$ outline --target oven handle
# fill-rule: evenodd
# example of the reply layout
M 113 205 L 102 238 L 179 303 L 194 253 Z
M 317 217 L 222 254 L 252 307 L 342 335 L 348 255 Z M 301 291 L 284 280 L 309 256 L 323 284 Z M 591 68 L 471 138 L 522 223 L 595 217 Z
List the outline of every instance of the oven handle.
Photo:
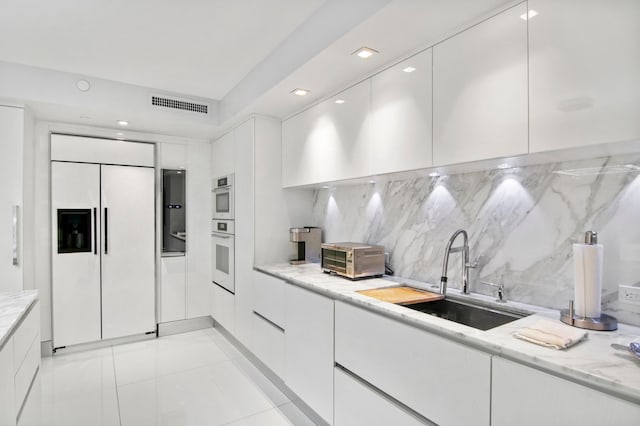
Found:
M 213 192 L 230 192 L 232 187 L 231 185 L 226 185 L 228 186 L 218 187 L 214 188 L 212 191 Z
M 230 234 L 224 234 L 220 233 L 212 232 L 211 236 L 214 237 L 224 239 L 229 239 L 234 235 Z

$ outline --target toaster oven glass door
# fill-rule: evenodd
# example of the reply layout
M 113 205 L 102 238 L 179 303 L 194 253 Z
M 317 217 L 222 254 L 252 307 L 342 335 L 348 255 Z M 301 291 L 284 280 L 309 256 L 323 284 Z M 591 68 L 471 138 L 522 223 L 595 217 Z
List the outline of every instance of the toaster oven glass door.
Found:
M 347 252 L 329 249 L 322 248 L 322 267 L 333 270 L 339 272 L 346 273 L 347 269 Z

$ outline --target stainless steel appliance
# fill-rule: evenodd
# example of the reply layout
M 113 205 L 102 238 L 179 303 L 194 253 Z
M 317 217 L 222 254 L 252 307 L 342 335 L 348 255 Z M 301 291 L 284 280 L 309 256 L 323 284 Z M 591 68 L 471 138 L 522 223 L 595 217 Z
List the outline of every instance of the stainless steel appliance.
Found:
M 212 282 L 232 293 L 235 294 L 235 246 L 234 221 L 214 219 L 212 222 L 213 227 L 212 232 Z
M 323 272 L 332 273 L 352 279 L 382 276 L 385 271 L 385 260 L 384 247 L 382 246 L 348 242 L 340 243 L 325 243 L 321 245 L 322 250 L 321 265 Z
M 223 176 L 213 180 L 212 196 L 213 194 L 213 219 L 230 220 L 234 220 L 234 203 L 235 199 L 234 194 L 234 174 Z
M 299 228 L 290 228 L 290 241 L 295 244 L 295 250 L 294 259 L 289 260 L 291 264 L 314 263 L 320 262 L 321 229 L 316 227 L 303 227 Z

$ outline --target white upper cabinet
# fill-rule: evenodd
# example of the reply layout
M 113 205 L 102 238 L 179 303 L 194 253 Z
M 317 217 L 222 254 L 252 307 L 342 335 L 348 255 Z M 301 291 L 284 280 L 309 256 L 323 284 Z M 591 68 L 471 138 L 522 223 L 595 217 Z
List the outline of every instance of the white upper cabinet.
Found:
M 370 138 L 369 117 L 371 94 L 371 80 L 366 80 L 315 106 L 290 119 L 283 122 L 283 186 L 287 187 L 339 180 L 368 175 L 370 160 Z
M 529 7 L 539 13 L 529 23 L 530 53 L 530 107 L 531 127 L 530 131 L 531 151 L 535 152 L 635 139 L 640 138 L 640 29 L 640 2 L 636 0 L 618 0 L 614 2 L 603 0 L 584 1 L 580 0 L 529 0 Z
M 527 22 L 520 17 L 528 11 L 524 3 L 505 11 L 433 47 L 434 138 L 433 143 L 433 161 L 436 166 L 528 153 L 527 38 Z
M 212 178 L 215 178 L 233 173 L 235 172 L 235 142 L 234 131 L 229 132 L 213 142 L 212 147 L 212 155 L 211 168 Z
M 372 77 L 371 146 L 371 174 L 378 174 L 424 168 L 432 166 L 432 50 L 428 49 Z

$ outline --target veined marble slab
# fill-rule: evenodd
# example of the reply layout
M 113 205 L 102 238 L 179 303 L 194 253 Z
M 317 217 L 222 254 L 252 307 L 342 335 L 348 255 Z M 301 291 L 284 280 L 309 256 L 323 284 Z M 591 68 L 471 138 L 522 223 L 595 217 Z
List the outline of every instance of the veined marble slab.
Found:
M 2 349 L 6 341 L 32 304 L 38 300 L 38 294 L 37 290 L 25 290 L 14 293 L 0 293 L 0 349 Z
M 620 321 L 640 326 L 640 306 L 620 303 L 618 299 L 618 285 L 640 285 L 640 158 L 640 154 L 628 155 L 434 177 L 422 177 L 394 180 L 392 176 L 373 184 L 360 184 L 315 191 L 312 225 L 322 227 L 324 242 L 351 241 L 382 245 L 390 255 L 390 263 L 397 275 L 421 281 L 439 282 L 446 243 L 456 230 L 462 228 L 468 231 L 471 260 L 478 259 L 478 267 L 469 271 L 473 292 L 492 294 L 493 289 L 477 284 L 481 280 L 504 284 L 507 299 L 554 309 L 567 308 L 574 291 L 572 243 L 583 242 L 585 230 L 597 230 L 604 252 L 603 312 L 614 316 Z M 453 253 L 449 263 L 449 287 L 460 288 L 460 255 Z M 583 175 L 577 176 L 559 172 L 583 168 Z M 612 173 L 611 166 L 618 166 L 625 173 Z
M 640 361 L 632 355 L 612 349 L 611 343 L 627 345 L 632 341 L 640 341 L 640 328 L 622 324 L 617 331 L 609 332 L 588 331 L 587 339 L 565 350 L 557 350 L 536 345 L 513 337 L 514 331 L 531 325 L 541 318 L 559 320 L 559 312 L 515 302 L 500 305 L 493 303 L 495 307 L 534 313 L 529 316 L 487 331 L 483 331 L 359 294 L 359 290 L 399 285 L 399 281 L 380 278 L 353 281 L 323 273 L 318 264 L 291 265 L 290 264 L 256 266 L 255 269 L 337 300 L 342 300 L 478 349 L 522 363 L 540 370 L 640 404 Z M 485 305 L 491 305 L 494 298 L 478 295 L 465 296 L 452 289 L 451 296 L 457 298 L 475 299 Z M 429 284 L 422 283 L 419 287 L 434 290 Z M 419 283 L 405 280 L 398 280 L 414 286 Z

